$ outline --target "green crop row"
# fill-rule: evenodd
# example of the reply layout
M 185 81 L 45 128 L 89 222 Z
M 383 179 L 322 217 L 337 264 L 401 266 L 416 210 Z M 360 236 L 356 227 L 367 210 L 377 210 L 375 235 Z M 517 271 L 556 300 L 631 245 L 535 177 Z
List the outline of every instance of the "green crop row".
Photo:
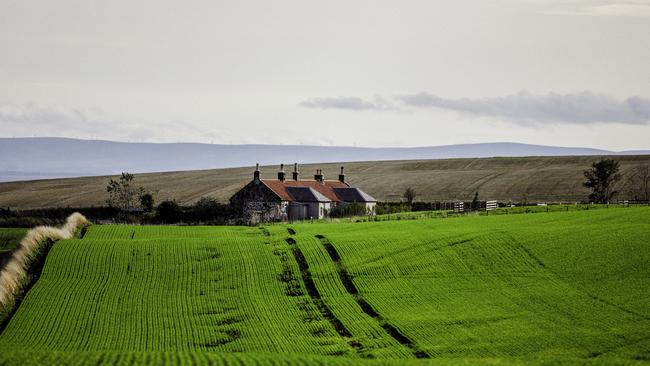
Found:
M 273 225 L 266 228 L 96 225 L 89 228 L 84 238 L 57 242 L 51 250 L 41 276 L 0 335 L 0 364 L 178 363 L 249 364 L 491 364 L 609 364 L 642 362 L 650 357 L 650 265 L 650 207 L 629 209 L 552 212 L 547 214 L 475 216 L 459 220 L 430 219 L 358 223 Z

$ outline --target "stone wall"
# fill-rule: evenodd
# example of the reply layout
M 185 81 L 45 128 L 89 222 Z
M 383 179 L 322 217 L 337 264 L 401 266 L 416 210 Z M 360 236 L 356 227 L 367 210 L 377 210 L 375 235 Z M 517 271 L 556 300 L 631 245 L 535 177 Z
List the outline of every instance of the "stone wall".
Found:
M 255 179 L 231 197 L 230 202 L 232 206 L 246 223 L 253 225 L 263 222 L 286 220 L 287 216 L 286 209 L 284 209 L 281 201 L 276 194 L 259 180 Z

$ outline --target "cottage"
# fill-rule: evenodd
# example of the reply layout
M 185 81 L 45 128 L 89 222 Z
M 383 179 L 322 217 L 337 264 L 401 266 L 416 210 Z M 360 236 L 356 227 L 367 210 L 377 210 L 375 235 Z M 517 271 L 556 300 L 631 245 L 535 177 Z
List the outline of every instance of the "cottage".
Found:
M 253 176 L 253 180 L 231 197 L 230 201 L 232 206 L 240 210 L 243 218 L 250 223 L 257 223 L 267 221 L 278 221 L 310 219 L 321 219 L 327 217 L 331 209 L 340 205 L 355 203 L 364 205 L 368 214 L 374 214 L 376 199 L 359 189 L 350 186 L 346 181 L 343 166 L 337 180 L 326 180 L 321 169 L 317 169 L 314 179 L 304 180 L 300 179 L 296 163 L 290 180 L 286 178 L 282 163 L 276 179 L 260 179 L 259 163 L 256 168 Z

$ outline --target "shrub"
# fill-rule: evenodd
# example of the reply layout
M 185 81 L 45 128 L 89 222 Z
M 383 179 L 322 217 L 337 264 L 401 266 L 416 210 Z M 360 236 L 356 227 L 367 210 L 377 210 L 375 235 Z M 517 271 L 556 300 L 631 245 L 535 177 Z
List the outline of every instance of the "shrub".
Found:
M 166 200 L 159 204 L 156 210 L 156 220 L 160 222 L 165 224 L 169 224 L 176 223 L 180 221 L 183 213 L 180 207 L 176 201 L 172 200 Z
M 344 217 L 357 216 L 362 216 L 368 214 L 365 204 L 355 203 L 339 204 L 331 208 L 329 212 L 330 217 L 337 218 Z

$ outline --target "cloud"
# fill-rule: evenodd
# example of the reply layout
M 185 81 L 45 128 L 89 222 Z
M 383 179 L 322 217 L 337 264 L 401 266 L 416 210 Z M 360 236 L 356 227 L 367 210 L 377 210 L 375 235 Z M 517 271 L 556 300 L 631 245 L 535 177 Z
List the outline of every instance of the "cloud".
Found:
M 650 1 L 646 0 L 528 0 L 528 2 L 540 6 L 543 12 L 554 14 L 584 16 L 618 16 L 641 17 L 646 17 L 650 16 Z
M 650 122 L 650 99 L 634 96 L 620 100 L 609 96 L 587 92 L 568 94 L 551 93 L 544 95 L 535 95 L 524 91 L 517 94 L 499 97 L 473 99 L 469 98 L 451 99 L 443 98 L 424 92 L 418 94 L 397 96 L 396 98 L 411 107 L 424 108 L 437 108 L 457 111 L 478 116 L 486 116 L 499 117 L 523 123 L 548 122 L 583 124 L 606 122 L 615 122 L 629 124 L 646 124 Z
M 372 102 L 358 97 L 343 97 L 321 98 L 314 98 L 305 100 L 299 103 L 300 106 L 315 109 L 337 109 L 357 111 L 372 110 L 379 111 L 395 109 L 394 108 L 391 103 L 383 98 L 376 96 Z
M 128 121 L 118 118 L 109 117 L 101 110 L 97 108 L 76 108 L 59 105 L 46 105 L 30 103 L 22 104 L 0 103 L 0 136 L 4 137 L 23 136 L 72 137 L 90 139 L 100 138 L 124 141 L 153 141 L 164 139 L 170 134 L 172 139 L 177 138 L 176 134 L 180 126 L 184 131 L 194 135 L 199 135 L 194 126 L 183 122 L 154 122 Z
M 43 129 L 48 131 L 67 130 L 88 131 L 91 127 L 91 118 L 89 118 L 89 112 L 81 109 L 63 107 L 61 106 L 45 106 L 33 104 L 11 104 L 5 103 L 0 105 L 0 125 L 11 126 L 13 131 L 18 130 L 36 132 Z

